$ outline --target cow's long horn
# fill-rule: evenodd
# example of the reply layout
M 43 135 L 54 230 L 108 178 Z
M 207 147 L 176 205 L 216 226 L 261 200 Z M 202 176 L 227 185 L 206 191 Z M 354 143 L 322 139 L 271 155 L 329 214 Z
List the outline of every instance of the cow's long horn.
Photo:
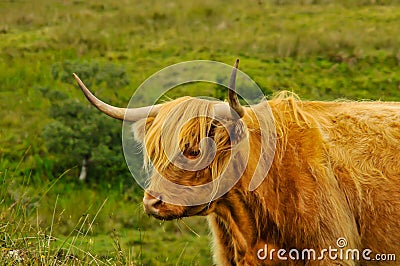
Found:
M 239 101 L 236 91 L 236 75 L 239 62 L 239 59 L 237 59 L 234 65 L 230 78 L 228 96 L 228 101 L 231 108 L 236 111 L 240 119 L 243 117 L 245 112 Z
M 231 119 L 233 120 L 242 118 L 244 116 L 245 112 L 243 106 L 241 106 L 236 93 L 236 78 L 237 70 L 239 62 L 239 59 L 237 59 L 234 65 L 230 78 L 229 86 L 228 99 L 229 105 L 225 103 L 219 103 L 215 105 L 214 106 L 214 114 L 216 118 Z M 235 112 L 232 111 L 233 108 Z
M 105 103 L 94 96 L 75 73 L 73 75 L 81 89 L 85 95 L 88 100 L 97 108 L 102 112 L 116 119 L 130 121 L 134 122 L 146 117 L 151 116 L 156 116 L 161 106 L 162 105 L 149 106 L 137 108 L 123 108 L 115 107 Z

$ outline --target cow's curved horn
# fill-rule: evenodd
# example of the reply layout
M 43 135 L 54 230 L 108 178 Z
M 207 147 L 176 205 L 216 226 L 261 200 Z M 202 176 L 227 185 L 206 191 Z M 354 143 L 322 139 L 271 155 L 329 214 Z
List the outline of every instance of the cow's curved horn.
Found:
M 229 106 L 226 104 L 217 104 L 214 106 L 214 110 L 215 116 L 220 118 L 235 119 L 239 119 L 243 117 L 245 113 L 245 111 L 243 107 L 240 103 L 236 92 L 236 75 L 239 62 L 239 59 L 237 59 L 234 65 L 230 78 L 228 96 L 228 100 Z M 233 113 L 231 109 L 233 109 L 237 114 Z
M 123 108 L 115 107 L 105 103 L 94 96 L 80 79 L 74 72 L 73 75 L 77 82 L 79 86 L 85 95 L 88 100 L 97 108 L 102 112 L 116 119 L 130 121 L 134 122 L 146 117 L 151 116 L 156 116 L 161 106 L 162 105 L 149 106 L 137 108 Z
M 229 87 L 228 96 L 228 101 L 231 108 L 236 111 L 239 117 L 241 118 L 243 117 L 245 112 L 238 99 L 238 97 L 236 91 L 236 75 L 239 62 L 239 59 L 236 59 L 236 61 L 230 77 Z

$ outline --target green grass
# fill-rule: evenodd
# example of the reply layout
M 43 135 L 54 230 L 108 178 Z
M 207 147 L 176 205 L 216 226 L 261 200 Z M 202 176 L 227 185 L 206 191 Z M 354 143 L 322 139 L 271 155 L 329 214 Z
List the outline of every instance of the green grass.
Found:
M 97 95 L 117 105 L 126 105 L 135 88 L 153 73 L 172 64 L 195 59 L 214 60 L 232 64 L 237 57 L 241 58 L 240 68 L 258 83 L 267 96 L 281 89 L 294 90 L 302 99 L 329 100 L 340 98 L 400 101 L 400 2 L 393 0 L 357 0 L 353 1 L 307 0 L 201 1 L 101 1 L 58 1 L 42 0 L 39 5 L 36 1 L 0 1 L 0 175 L 2 183 L 1 219 L 2 263 L 11 265 L 17 257 L 8 257 L 9 252 L 16 250 L 32 264 L 52 264 L 57 257 L 70 265 L 76 260 L 89 263 L 148 265 L 210 265 L 210 259 L 208 232 L 203 218 L 188 219 L 183 221 L 161 223 L 144 215 L 140 204 L 141 192 L 132 180 L 123 180 L 120 184 L 108 184 L 111 176 L 102 176 L 99 184 L 82 185 L 73 181 L 79 168 L 72 169 L 56 182 L 65 170 L 57 165 L 57 157 L 47 151 L 41 131 L 49 121 L 50 100 L 43 96 L 43 91 L 59 90 L 74 98 L 86 103 L 72 78 L 54 76 L 54 70 L 61 65 L 72 64 L 72 70 L 85 75 L 85 67 L 97 65 L 105 74 L 118 70 L 126 72 L 127 83 L 93 83 L 91 87 Z M 220 97 L 218 91 L 205 87 L 202 92 Z M 177 89 L 176 95 L 195 93 L 189 89 Z M 49 234 L 56 239 L 49 242 Z M 114 120 L 115 126 L 120 126 L 120 122 Z M 52 177 L 55 168 L 59 172 Z
M 354 5 L 328 4 L 286 4 L 282 2 L 238 2 L 225 6 L 220 2 L 206 1 L 201 5 L 190 1 L 180 1 L 168 4 L 151 1 L 131 3 L 116 3 L 107 0 L 99 4 L 94 1 L 43 1 L 38 5 L 32 2 L 2 1 L 0 5 L 0 23 L 1 27 L 0 60 L 1 99 L 14 99 L 0 102 L 0 115 L 6 119 L 0 123 L 9 130 L 1 133 L 1 147 L 11 142 L 19 144 L 24 141 L 22 136 L 26 131 L 32 138 L 45 122 L 47 102 L 37 89 L 44 87 L 61 89 L 76 97 L 83 98 L 79 91 L 74 88 L 72 77 L 69 84 L 52 79 L 51 70 L 53 65 L 67 60 L 99 62 L 103 64 L 110 62 L 123 67 L 128 73 L 131 84 L 122 88 L 102 89 L 105 95 L 111 96 L 115 103 L 126 104 L 133 90 L 151 74 L 171 64 L 187 60 L 202 59 L 216 60 L 231 64 L 237 56 L 242 59 L 241 69 L 247 73 L 265 89 L 266 93 L 283 88 L 296 90 L 302 98 L 318 99 L 322 97 L 331 99 L 339 97 L 392 99 L 397 97 L 398 75 L 400 37 L 398 23 L 400 19 L 400 7 L 394 4 L 369 5 L 367 1 L 356 1 Z M 374 93 L 383 86 L 390 92 Z M 96 92 L 100 89 L 98 85 L 93 87 Z
M 29 176 L 22 180 L 16 180 L 12 173 L 7 171 L 0 173 L 2 184 L 1 192 L 0 219 L 1 264 L 11 264 L 17 261 L 28 264 L 49 265 L 57 261 L 68 264 L 76 262 L 86 264 L 91 263 L 111 265 L 206 265 L 211 263 L 208 245 L 209 239 L 204 219 L 192 218 L 166 223 L 161 223 L 145 215 L 136 196 L 132 198 L 131 191 L 125 191 L 123 195 L 118 194 L 114 191 L 107 193 L 83 186 L 76 187 L 72 184 L 64 184 L 61 177 L 51 182 L 41 182 L 37 184 L 32 184 Z

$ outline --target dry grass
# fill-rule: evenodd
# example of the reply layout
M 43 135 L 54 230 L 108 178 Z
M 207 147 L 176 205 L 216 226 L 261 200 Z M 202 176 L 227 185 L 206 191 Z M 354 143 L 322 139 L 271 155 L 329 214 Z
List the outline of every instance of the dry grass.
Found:
M 333 99 L 338 98 L 400 100 L 400 26 L 400 4 L 394 0 L 339 0 L 290 0 L 219 1 L 176 1 L 172 2 L 150 1 L 58 1 L 42 0 L 39 5 L 36 1 L 0 1 L 0 152 L 1 202 L 0 233 L 2 246 L 0 263 L 11 265 L 22 259 L 31 264 L 53 264 L 57 262 L 90 264 L 210 265 L 206 225 L 202 219 L 188 220 L 189 227 L 199 234 L 200 238 L 180 222 L 159 224 L 143 215 L 140 204 L 141 191 L 134 187 L 117 189 L 105 186 L 84 187 L 61 180 L 53 184 L 45 173 L 54 166 L 55 155 L 49 154 L 40 135 L 42 128 L 49 120 L 48 115 L 49 101 L 42 96 L 41 89 L 56 89 L 84 101 L 83 97 L 73 84 L 52 76 L 52 68 L 67 61 L 83 66 L 88 62 L 98 64 L 101 69 L 111 63 L 125 70 L 131 84 L 109 89 L 105 84 L 96 84 L 91 88 L 116 104 L 126 105 L 134 89 L 153 73 L 171 64 L 194 59 L 216 60 L 231 64 L 237 56 L 241 58 L 241 68 L 258 83 L 267 95 L 279 89 L 294 90 L 301 98 L 316 99 Z M 217 90 L 212 93 L 219 97 L 225 95 Z M 175 93 L 191 93 L 188 88 Z M 31 148 L 22 159 L 27 147 Z

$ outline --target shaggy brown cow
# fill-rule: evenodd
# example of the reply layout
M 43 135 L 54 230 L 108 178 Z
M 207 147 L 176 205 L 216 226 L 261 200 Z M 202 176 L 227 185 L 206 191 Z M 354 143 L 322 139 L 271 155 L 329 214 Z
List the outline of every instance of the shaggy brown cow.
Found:
M 95 98 L 75 74 L 80 86 L 89 100 L 99 109 L 114 118 L 125 119 L 135 121 L 135 137 L 143 142 L 144 151 L 156 170 L 150 180 L 150 186 L 144 197 L 144 205 L 146 212 L 159 219 L 167 220 L 196 215 L 207 215 L 213 237 L 214 262 L 218 265 L 384 265 L 395 262 L 377 261 L 381 258 L 389 260 L 400 256 L 400 104 L 387 102 L 350 102 L 346 101 L 324 102 L 299 101 L 294 94 L 281 93 L 272 99 L 251 107 L 241 107 L 234 91 L 230 91 L 229 104 L 239 114 L 239 119 L 234 118 L 228 104 L 189 97 L 183 97 L 151 108 L 128 109 L 112 107 Z M 175 194 L 163 187 L 160 175 L 178 184 L 193 186 L 206 183 L 216 179 L 227 164 L 229 158 L 234 157 L 233 163 L 227 171 L 234 174 L 242 162 L 243 140 L 248 140 L 250 155 L 240 180 L 226 194 L 208 203 L 192 206 L 179 206 L 164 201 L 166 195 Z M 260 158 L 261 132 L 269 134 L 271 121 L 257 122 L 268 107 L 272 110 L 276 131 L 276 150 L 271 168 L 257 173 L 266 176 L 261 185 L 254 191 L 247 189 Z M 201 155 L 200 140 L 207 137 L 212 138 L 216 146 L 216 154 L 209 166 L 197 171 L 184 170 L 171 163 L 166 155 L 166 149 L 176 149 L 176 145 L 190 161 Z M 178 140 L 169 144 L 161 143 L 161 128 L 167 119 L 175 122 L 165 125 L 164 133 L 173 135 L 179 127 Z M 223 126 L 212 118 L 217 115 L 229 122 Z M 198 117 L 182 123 L 182 117 L 191 117 L 194 113 Z M 233 131 L 234 138 L 227 137 Z

